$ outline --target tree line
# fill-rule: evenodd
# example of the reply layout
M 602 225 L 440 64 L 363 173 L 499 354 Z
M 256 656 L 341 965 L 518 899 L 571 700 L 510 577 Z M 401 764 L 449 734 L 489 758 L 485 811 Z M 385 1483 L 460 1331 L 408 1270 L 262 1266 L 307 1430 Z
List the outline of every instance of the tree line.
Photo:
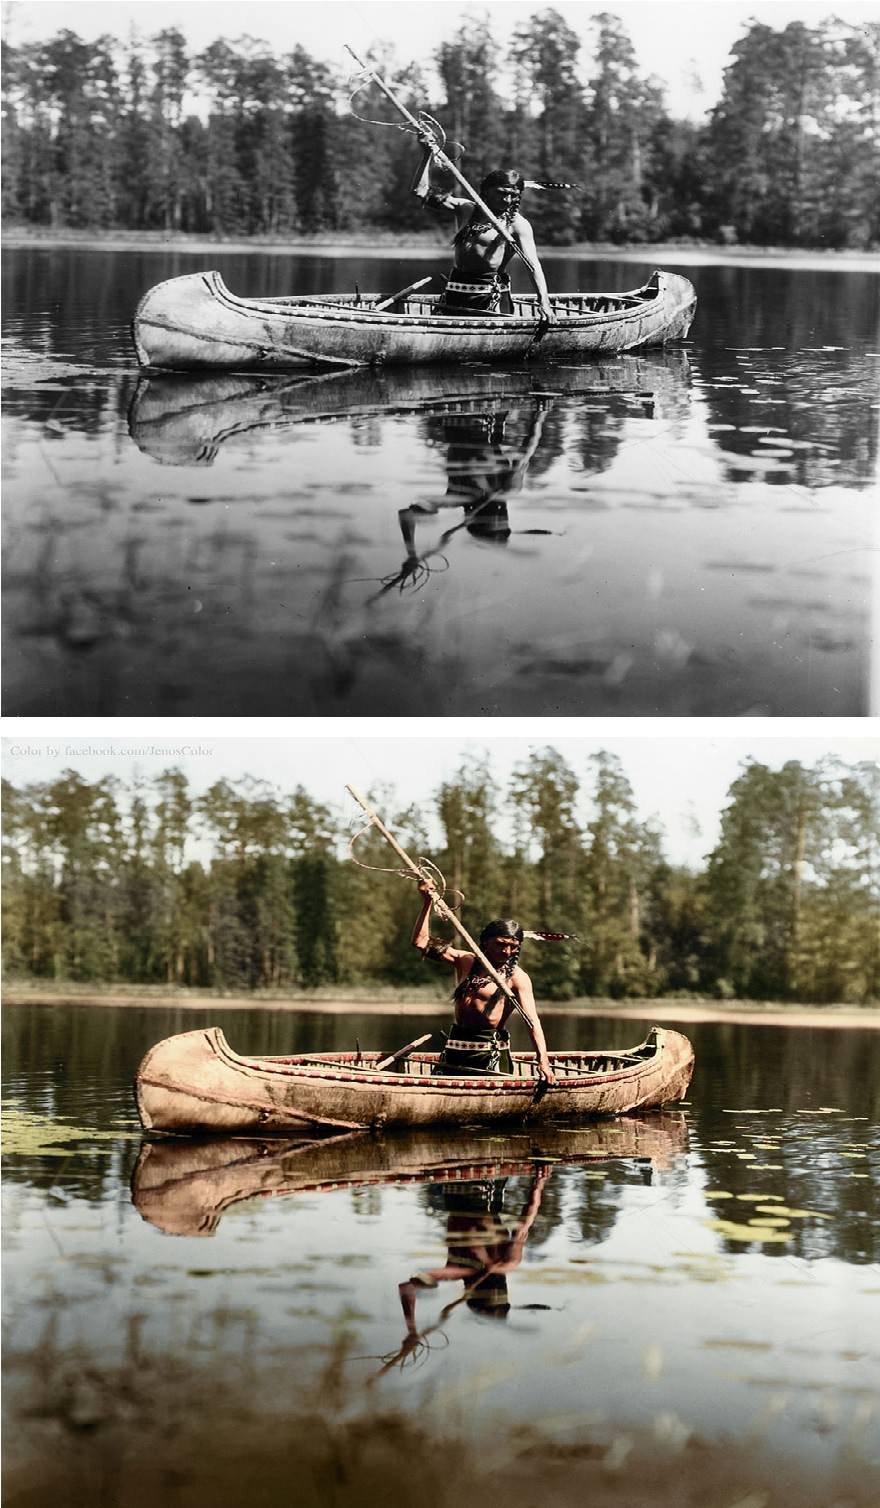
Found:
M 639 817 L 622 762 L 602 751 L 580 775 L 552 748 L 534 751 L 500 790 L 487 755 L 466 758 L 423 810 L 400 809 L 391 788 L 373 795 L 409 852 L 430 853 L 472 934 L 492 915 L 514 916 L 527 928 L 574 934 L 569 943 L 529 943 L 526 964 L 541 999 L 648 998 L 666 994 L 850 1003 L 876 1002 L 880 988 L 880 766 L 825 759 L 812 767 L 793 760 L 778 770 L 748 760 L 727 794 L 718 840 L 697 871 L 665 859 L 661 828 Z M 248 777 L 194 793 L 180 769 L 168 769 L 152 779 L 86 781 L 72 769 L 49 782 L 4 787 L 4 957 L 7 976 L 284 992 L 331 987 L 448 987 L 444 970 L 435 976 L 408 943 L 419 900 L 414 885 L 386 872 L 396 861 L 373 828 L 351 843 L 352 823 L 298 786 L 290 794 Z M 428 818 L 440 835 L 429 850 Z
M 660 79 L 642 74 L 626 25 L 608 12 L 588 20 L 583 37 L 550 8 L 517 27 L 504 44 L 496 39 L 488 17 L 463 20 L 430 59 L 439 83 L 429 87 L 421 64 L 399 65 L 389 44 L 373 47 L 368 61 L 395 82 L 410 109 L 424 108 L 442 121 L 471 181 L 498 164 L 513 163 L 529 178 L 576 183 L 576 191 L 529 195 L 528 210 L 541 242 L 563 246 L 585 240 L 638 243 L 674 237 L 797 247 L 869 248 L 880 244 L 880 205 L 876 191 L 880 129 L 880 23 L 793 22 L 780 29 L 753 22 L 731 51 L 720 98 L 699 125 L 670 116 Z M 281 57 L 265 42 L 246 35 L 191 53 L 179 28 L 167 28 L 146 39 L 119 40 L 107 33 L 88 43 L 68 29 L 46 41 L 5 46 L 2 59 L 4 154 L 2 205 L 6 221 L 36 226 L 264 237 L 360 230 L 410 233 L 426 224 L 423 209 L 407 193 L 417 153 L 411 136 L 365 124 L 348 110 L 353 81 L 297 44 Z M 372 87 L 353 99 L 357 116 L 390 120 L 392 108 Z

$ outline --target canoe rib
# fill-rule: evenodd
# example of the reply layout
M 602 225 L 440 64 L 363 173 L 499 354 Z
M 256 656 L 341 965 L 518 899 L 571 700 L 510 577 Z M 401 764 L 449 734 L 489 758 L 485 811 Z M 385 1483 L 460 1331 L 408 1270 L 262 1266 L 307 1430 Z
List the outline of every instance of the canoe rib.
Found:
M 534 349 L 538 311 L 533 295 L 515 295 L 515 315 L 506 318 L 454 317 L 437 314 L 438 295 L 417 294 L 402 300 L 399 309 L 380 308 L 379 294 L 357 299 L 348 295 L 298 296 L 250 299 L 232 295 L 216 270 L 170 278 L 150 289 L 139 302 L 131 329 L 139 364 L 157 370 L 293 368 L 320 365 L 362 366 L 370 364 L 519 359 Z M 697 305 L 694 287 L 684 276 L 657 270 L 642 288 L 623 294 L 560 294 L 550 296 L 558 317 L 541 338 L 541 356 L 593 355 L 659 345 L 686 337 Z
M 535 1076 L 532 1054 L 516 1053 L 514 1074 L 486 1077 L 434 1076 L 437 1054 L 413 1054 L 402 1072 L 375 1071 L 381 1055 L 373 1053 L 358 1065 L 350 1053 L 305 1054 L 284 1058 L 248 1058 L 233 1052 L 218 1026 L 168 1037 L 149 1051 L 138 1069 L 135 1086 L 138 1111 L 146 1130 L 179 1133 L 197 1130 L 237 1132 L 460 1124 L 466 1122 L 542 1121 L 622 1114 L 655 1108 L 682 1098 L 690 1080 L 694 1062 L 691 1044 L 681 1034 L 656 1027 L 632 1053 L 551 1053 L 559 1082 L 547 1094 Z

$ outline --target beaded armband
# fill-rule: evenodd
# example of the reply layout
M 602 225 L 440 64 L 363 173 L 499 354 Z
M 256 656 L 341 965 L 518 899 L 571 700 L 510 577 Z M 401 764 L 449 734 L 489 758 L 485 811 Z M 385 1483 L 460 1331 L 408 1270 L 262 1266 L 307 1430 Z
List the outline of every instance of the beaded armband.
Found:
M 422 951 L 422 955 L 425 960 L 436 963 L 446 962 L 445 953 L 448 945 L 444 940 L 434 937 L 430 937 L 425 947 Z
M 453 211 L 455 208 L 451 195 L 437 193 L 436 191 L 430 190 L 425 196 L 423 201 L 426 207 L 432 210 Z

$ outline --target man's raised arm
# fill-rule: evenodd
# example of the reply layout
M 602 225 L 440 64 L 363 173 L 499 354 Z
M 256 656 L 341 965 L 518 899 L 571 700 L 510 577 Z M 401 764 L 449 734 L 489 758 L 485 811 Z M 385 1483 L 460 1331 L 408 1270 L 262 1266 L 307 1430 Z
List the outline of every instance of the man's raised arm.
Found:
M 429 960 L 453 964 L 460 958 L 470 958 L 470 954 L 465 953 L 440 940 L 431 937 L 429 924 L 433 899 L 436 893 L 430 881 L 421 879 L 418 887 L 424 901 L 411 936 L 411 945 L 424 954 Z
M 413 946 L 423 953 L 430 939 L 430 931 L 429 924 L 434 894 L 433 888 L 426 880 L 421 880 L 418 887 L 423 900 L 422 906 L 412 934 L 411 941 Z

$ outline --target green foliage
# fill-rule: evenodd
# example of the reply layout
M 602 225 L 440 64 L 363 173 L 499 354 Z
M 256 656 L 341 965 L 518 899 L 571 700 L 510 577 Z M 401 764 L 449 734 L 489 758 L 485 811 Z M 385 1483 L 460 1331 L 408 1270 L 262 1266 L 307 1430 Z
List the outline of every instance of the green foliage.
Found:
M 526 207 L 541 242 L 563 246 L 586 238 L 636 243 L 677 235 L 802 246 L 871 248 L 880 242 L 878 139 L 880 113 L 880 23 L 794 22 L 781 29 L 752 21 L 733 49 L 720 97 L 701 126 L 671 118 L 658 80 L 643 76 L 625 22 L 609 12 L 590 19 L 581 33 L 552 8 L 537 10 L 502 42 L 492 13 L 461 19 L 430 60 L 440 84 L 434 100 L 418 64 L 400 64 L 390 43 L 377 43 L 368 57 L 414 112 L 424 108 L 441 120 L 465 173 L 476 183 L 491 168 L 513 164 L 529 178 L 578 183 L 578 192 L 529 194 Z M 88 43 L 67 29 L 45 42 L 6 45 L 3 51 L 4 216 L 34 225 L 270 236 L 381 227 L 401 232 L 428 226 L 422 207 L 407 190 L 417 158 L 412 138 L 353 117 L 347 69 L 323 64 L 298 45 L 284 58 L 253 36 L 217 40 L 191 57 L 181 31 L 171 26 L 142 42 L 102 36 Z M 372 87 L 356 94 L 354 110 L 367 121 L 398 123 L 389 103 Z
M 830 759 L 810 769 L 793 760 L 777 772 L 751 761 L 731 789 L 719 843 L 710 858 L 706 884 L 710 910 L 709 949 L 714 974 L 731 982 L 735 994 L 756 997 L 856 1001 L 877 998 L 880 812 L 880 783 L 875 765 L 849 769 Z
M 541 748 L 515 769 L 508 792 L 497 787 L 488 755 L 469 756 L 433 797 L 442 839 L 432 846 L 425 827 L 431 808 L 400 810 L 392 789 L 375 790 L 372 799 L 410 855 L 434 859 L 472 936 L 491 916 L 512 916 L 528 929 L 569 932 L 576 940 L 563 944 L 528 944 L 524 960 L 540 999 L 564 999 L 581 994 L 617 998 L 686 994 L 862 1004 L 880 995 L 880 769 L 872 763 L 850 766 L 828 759 L 810 768 L 793 761 L 777 771 L 750 760 L 730 789 L 718 841 L 702 874 L 671 867 L 663 857 L 661 833 L 638 818 L 632 790 L 620 759 L 601 751 L 582 778 L 553 748 Z M 400 879 L 399 862 L 373 827 L 350 844 L 340 819 L 299 785 L 289 795 L 255 779 L 219 780 L 196 798 L 181 770 L 169 769 L 152 779 L 86 781 L 72 770 L 47 783 L 4 788 L 4 953 L 7 972 L 18 977 L 276 992 L 374 985 L 443 987 L 450 981 L 427 971 L 408 941 L 419 906 L 412 881 Z

